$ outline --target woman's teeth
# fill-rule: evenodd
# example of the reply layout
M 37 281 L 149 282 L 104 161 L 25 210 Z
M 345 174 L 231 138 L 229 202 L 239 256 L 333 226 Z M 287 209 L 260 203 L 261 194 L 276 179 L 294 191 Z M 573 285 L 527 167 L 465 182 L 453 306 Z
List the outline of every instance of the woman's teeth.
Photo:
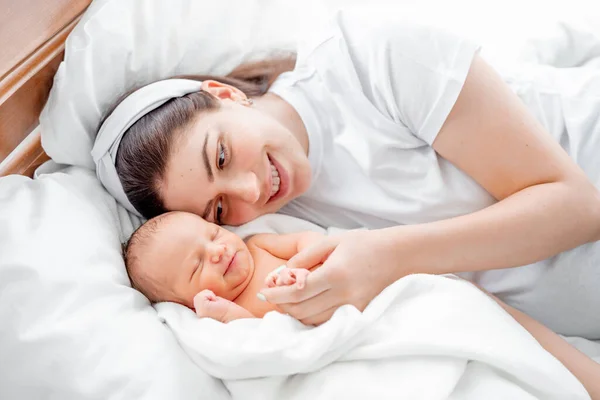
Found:
M 273 197 L 279 191 L 280 185 L 280 179 L 278 171 L 272 163 L 270 163 L 272 178 L 272 185 L 270 197 Z

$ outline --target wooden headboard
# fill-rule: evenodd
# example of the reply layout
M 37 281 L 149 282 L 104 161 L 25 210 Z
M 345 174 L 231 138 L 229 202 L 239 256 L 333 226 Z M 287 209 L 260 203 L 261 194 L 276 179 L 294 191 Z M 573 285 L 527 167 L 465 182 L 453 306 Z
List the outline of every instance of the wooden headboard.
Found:
M 47 100 L 55 72 L 63 58 L 65 39 L 92 0 L 0 0 L 0 176 L 11 174 L 21 174 L 31 176 L 36 167 L 48 159 L 41 146 L 40 132 L 37 128 L 41 110 Z

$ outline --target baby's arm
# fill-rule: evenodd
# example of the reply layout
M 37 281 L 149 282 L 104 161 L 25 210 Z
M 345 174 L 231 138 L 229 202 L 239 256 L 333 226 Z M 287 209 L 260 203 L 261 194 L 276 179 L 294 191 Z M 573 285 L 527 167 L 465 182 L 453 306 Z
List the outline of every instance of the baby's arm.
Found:
M 231 301 L 215 295 L 211 290 L 203 290 L 194 297 L 194 305 L 196 313 L 200 318 L 208 317 L 219 321 L 225 323 L 238 319 L 247 318 L 254 318 L 256 317 L 247 310 L 235 303 Z
M 279 234 L 258 234 L 250 238 L 248 242 L 254 244 L 255 246 L 264 250 L 276 257 L 287 261 L 303 249 L 313 244 L 317 243 L 325 238 L 325 234 L 309 231 L 304 231 L 295 233 L 278 235 Z

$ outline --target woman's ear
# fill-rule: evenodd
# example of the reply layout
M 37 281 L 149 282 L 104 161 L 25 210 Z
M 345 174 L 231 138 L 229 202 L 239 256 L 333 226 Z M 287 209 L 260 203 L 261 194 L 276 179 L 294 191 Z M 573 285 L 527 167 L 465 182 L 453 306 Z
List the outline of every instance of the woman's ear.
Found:
M 213 80 L 206 80 L 202 82 L 201 89 L 205 91 L 222 100 L 229 100 L 238 103 L 242 102 L 247 101 L 247 97 L 242 91 L 235 87 L 230 85 Z

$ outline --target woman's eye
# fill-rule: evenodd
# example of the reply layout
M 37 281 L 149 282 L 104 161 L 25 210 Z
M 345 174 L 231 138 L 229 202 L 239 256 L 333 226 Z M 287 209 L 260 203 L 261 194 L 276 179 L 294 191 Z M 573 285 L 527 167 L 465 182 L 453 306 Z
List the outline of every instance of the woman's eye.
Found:
M 226 152 L 225 148 L 222 143 L 219 144 L 219 149 L 218 162 L 217 162 L 219 170 L 220 169 L 222 169 L 224 165 L 226 158 Z
M 217 224 L 221 224 L 222 222 L 222 215 L 223 211 L 222 204 L 221 200 L 218 200 L 216 204 L 215 217 L 215 221 Z

